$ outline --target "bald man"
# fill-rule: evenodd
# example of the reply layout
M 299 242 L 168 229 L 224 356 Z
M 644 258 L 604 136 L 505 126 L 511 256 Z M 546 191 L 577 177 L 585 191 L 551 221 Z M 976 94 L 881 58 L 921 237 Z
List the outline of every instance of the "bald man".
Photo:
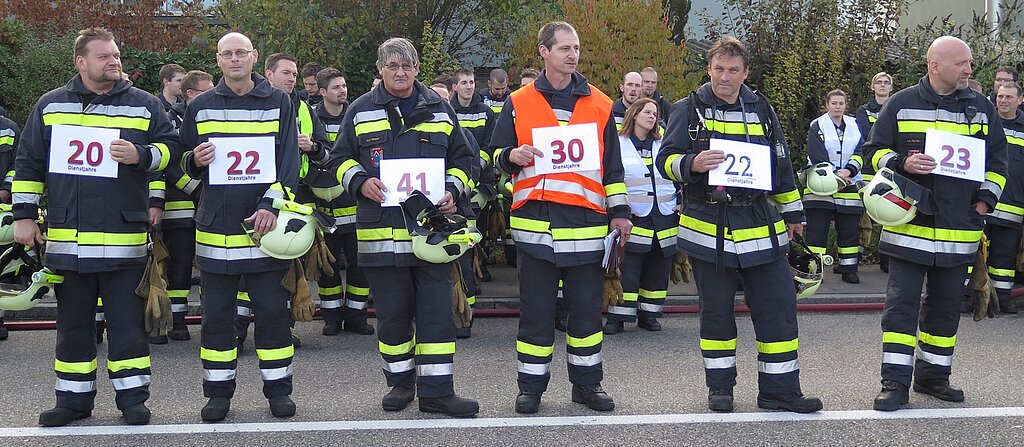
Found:
M 289 396 L 292 392 L 292 359 L 294 352 L 290 330 L 292 320 L 287 308 L 289 294 L 280 283 L 291 265 L 291 260 L 274 259 L 256 247 L 244 230 L 243 223 L 262 235 L 270 232 L 277 224 L 277 210 L 272 206 L 275 199 L 293 200 L 298 181 L 299 164 L 298 127 L 292 102 L 287 93 L 273 87 L 267 79 L 252 72 L 259 55 L 248 38 L 240 33 L 229 33 L 218 41 L 216 60 L 224 76 L 213 90 L 194 99 L 187 108 L 180 131 L 183 146 L 188 150 L 181 161 L 190 177 L 202 180 L 202 194 L 196 210 L 196 262 L 201 275 L 203 318 L 200 356 L 203 366 L 203 392 L 209 400 L 200 413 L 206 422 L 223 420 L 228 413 L 236 384 L 237 352 L 233 321 L 236 314 L 235 300 L 241 281 L 245 284 L 254 310 L 258 314 L 254 334 L 264 393 L 274 417 L 291 417 L 297 408 Z M 236 163 L 212 164 L 216 158 L 234 159 Z M 244 137 L 252 144 L 241 149 L 238 137 Z M 236 168 L 252 175 L 227 175 Z M 274 176 L 261 177 L 260 172 L 276 172 Z
M 623 120 L 626 112 L 629 107 L 642 96 L 643 80 L 639 72 L 627 72 L 624 76 L 620 89 L 622 96 L 613 103 L 612 112 L 616 125 L 616 130 L 621 130 Z
M 963 402 L 963 390 L 950 386 L 949 379 L 959 319 L 960 298 L 969 263 L 973 261 L 985 224 L 985 215 L 992 212 L 1006 182 L 1006 141 L 1003 128 L 992 104 L 983 96 L 968 88 L 972 69 L 972 54 L 967 44 L 955 37 L 945 36 L 934 40 L 927 52 L 928 72 L 916 85 L 896 93 L 881 111 L 863 151 L 876 172 L 885 167 L 893 171 L 898 182 L 902 176 L 926 190 L 918 199 L 916 216 L 905 225 L 883 226 L 878 251 L 890 257 L 886 303 L 881 323 L 883 352 L 881 369 L 882 389 L 874 401 L 875 410 L 894 411 L 909 402 L 909 389 L 950 402 Z M 938 139 L 930 143 L 946 146 L 948 152 L 938 160 L 924 151 L 929 138 Z M 982 180 L 969 178 L 962 173 L 982 163 L 984 172 Z M 969 138 L 968 143 L 957 142 L 956 136 Z M 926 129 L 939 129 L 945 133 L 926 133 Z M 925 280 L 928 294 L 921 295 Z

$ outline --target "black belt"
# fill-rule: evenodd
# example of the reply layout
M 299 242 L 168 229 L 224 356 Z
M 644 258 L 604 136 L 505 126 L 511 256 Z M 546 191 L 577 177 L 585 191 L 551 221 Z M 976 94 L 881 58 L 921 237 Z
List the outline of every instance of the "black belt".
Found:
M 689 194 L 685 196 L 691 201 L 703 202 L 712 205 L 721 205 L 743 207 L 749 206 L 759 202 L 764 197 L 763 193 L 751 195 L 746 195 L 739 197 L 733 197 L 727 194 L 724 199 L 722 198 L 712 197 L 712 193 L 710 191 L 700 196 L 696 196 Z

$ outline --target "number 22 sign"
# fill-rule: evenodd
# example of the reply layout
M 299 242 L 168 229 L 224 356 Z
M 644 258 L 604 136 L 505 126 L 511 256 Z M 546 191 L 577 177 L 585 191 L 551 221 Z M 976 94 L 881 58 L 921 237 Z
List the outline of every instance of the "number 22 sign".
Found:
M 228 137 L 210 138 L 209 142 L 215 146 L 214 152 L 215 156 L 209 167 L 209 180 L 212 185 L 232 185 L 272 183 L 276 181 L 276 151 L 274 137 L 263 136 L 261 137 Z
M 935 129 L 926 129 L 925 154 L 936 159 L 937 166 L 931 173 L 983 183 L 986 160 L 986 142 L 980 139 Z
M 118 178 L 118 163 L 109 156 L 109 146 L 111 141 L 120 138 L 120 129 L 99 128 L 56 124 L 51 127 L 50 153 L 48 170 L 53 173 L 110 178 Z
M 768 146 L 723 139 L 711 138 L 709 149 L 723 151 L 726 159 L 717 167 L 708 172 L 709 185 L 716 186 L 726 186 L 746 188 L 770 191 L 772 187 L 771 159 L 772 151 Z

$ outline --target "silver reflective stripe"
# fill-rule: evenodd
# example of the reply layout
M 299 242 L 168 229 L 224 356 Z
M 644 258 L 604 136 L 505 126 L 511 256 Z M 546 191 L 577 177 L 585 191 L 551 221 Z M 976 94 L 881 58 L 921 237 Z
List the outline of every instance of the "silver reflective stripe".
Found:
M 225 248 L 221 247 L 214 247 L 201 244 L 197 244 L 196 249 L 197 256 L 220 260 L 225 260 L 229 261 L 267 258 L 270 257 L 256 247 Z
M 998 281 L 992 280 L 991 282 L 996 289 L 1009 290 L 1013 289 L 1014 283 L 1013 281 Z
M 886 166 L 890 160 L 891 160 L 898 155 L 897 154 L 893 152 L 894 153 L 888 153 L 884 155 L 879 159 L 878 164 L 878 168 L 886 167 Z
M 460 195 L 465 192 L 465 185 L 460 178 L 453 175 L 448 175 L 444 178 L 446 183 L 452 183 L 456 188 L 459 191 Z
M 260 110 L 226 109 L 202 109 L 198 111 L 195 119 L 197 123 L 205 121 L 241 121 L 245 122 L 260 121 L 271 121 L 280 119 L 280 108 Z
M 977 252 L 978 242 L 961 242 L 935 241 L 911 237 L 898 234 L 883 230 L 880 240 L 884 242 L 930 253 L 945 253 L 972 255 Z
M 227 381 L 234 380 L 236 376 L 236 369 L 203 369 L 203 376 L 205 381 Z
M 784 374 L 794 372 L 799 370 L 799 359 L 783 362 L 768 362 L 758 361 L 758 370 L 760 373 L 773 374 Z
M 761 238 L 759 239 L 745 241 L 738 243 L 728 240 L 724 240 L 724 251 L 731 254 L 744 253 L 751 253 L 759 251 L 772 249 L 772 244 L 770 238 Z M 717 246 L 715 238 L 679 225 L 679 233 L 678 238 L 715 250 Z M 782 246 L 789 243 L 789 236 L 785 233 L 777 234 L 778 245 Z
M 405 254 L 413 253 L 412 245 L 412 241 L 404 241 L 385 240 L 381 241 L 358 241 L 358 249 L 360 253 L 388 253 L 386 252 Z
M 443 364 L 429 364 L 417 365 L 416 369 L 419 376 L 439 376 L 452 375 L 454 369 L 452 363 L 445 363 Z
M 567 360 L 569 364 L 577 366 L 582 366 L 586 367 L 599 365 L 602 361 L 602 357 L 600 352 L 592 355 L 585 356 L 581 356 L 572 354 L 567 354 Z
M 863 207 L 863 202 L 857 199 L 853 199 L 835 198 L 835 202 L 837 205 L 849 207 Z
M 345 307 L 357 310 L 361 310 L 367 308 L 368 303 L 364 301 L 357 301 L 349 299 L 345 301 Z
M 83 104 L 79 102 L 73 103 L 59 103 L 55 102 L 46 105 L 42 112 L 43 114 L 56 113 L 81 113 L 83 109 L 82 108 Z
M 786 204 L 780 205 L 779 209 L 780 213 L 785 213 L 801 211 L 803 210 L 803 205 L 801 201 L 797 200 Z
M 55 390 L 76 393 L 86 393 L 96 391 L 95 381 L 74 381 L 57 378 L 55 385 Z
M 291 377 L 293 373 L 292 367 L 293 366 L 289 365 L 285 367 L 266 369 L 260 369 L 261 375 L 263 380 L 267 381 L 278 380 L 286 378 Z
M 40 202 L 41 198 L 41 194 L 29 193 L 13 193 L 12 196 L 14 204 L 33 204 L 38 206 Z
M 273 189 L 269 189 L 264 193 L 263 197 L 265 198 L 276 199 L 283 199 L 285 194 L 281 191 Z
M 517 370 L 520 373 L 531 375 L 538 375 L 536 376 L 548 375 L 550 372 L 550 363 L 543 363 L 539 364 L 533 363 L 525 363 L 519 360 Z
M 882 363 L 887 364 L 891 364 L 909 366 L 913 366 L 913 356 L 908 354 L 904 354 L 888 352 L 883 352 Z
M 384 370 L 391 373 L 400 373 L 409 371 L 413 370 L 414 366 L 414 360 L 412 359 L 405 360 L 396 362 L 385 362 Z
M 47 253 L 72 255 L 82 258 L 97 258 L 101 259 L 122 258 L 135 258 L 147 256 L 148 252 L 146 245 L 130 246 L 81 246 L 75 242 L 63 242 L 47 241 L 46 249 Z
M 95 315 L 95 321 L 100 322 L 104 321 L 105 317 L 105 314 L 102 312 L 97 312 Z
M 552 235 L 545 233 L 538 233 L 521 230 L 513 229 L 511 231 L 512 238 L 516 241 L 529 244 L 542 245 L 554 247 Z
M 149 192 L 149 197 L 152 198 L 160 198 L 162 199 L 166 197 L 165 191 L 164 190 L 156 189 L 150 189 Z
M 181 189 L 184 193 L 190 194 L 201 184 L 201 180 L 193 179 L 188 181 L 186 185 Z
M 236 306 L 236 313 L 238 316 L 249 317 L 252 315 L 252 311 L 253 310 L 248 307 L 242 306 Z
M 450 116 L 446 113 L 433 113 L 433 119 L 427 122 L 445 122 L 450 124 L 454 124 Z
M 968 124 L 969 122 L 965 114 L 961 112 L 952 112 L 940 109 L 900 109 L 897 112 L 897 120 L 909 120 L 933 122 L 938 121 L 942 121 L 960 124 Z M 989 121 L 986 113 L 982 112 L 978 112 L 970 124 L 978 125 L 979 124 L 987 124 Z
M 341 180 L 341 184 L 346 188 L 344 189 L 349 189 L 352 180 L 356 174 L 361 173 L 366 173 L 365 169 L 361 165 L 356 165 L 346 170 L 343 175 Z
M 634 233 L 630 235 L 628 242 L 629 244 L 633 244 L 641 246 L 649 246 L 652 242 L 652 238 L 644 236 L 638 236 Z
M 151 156 L 151 163 L 147 170 L 150 171 L 155 171 L 159 166 L 163 157 L 163 155 L 159 148 L 153 145 L 148 146 Z
M 354 115 L 353 122 L 356 124 L 367 122 L 382 120 L 387 120 L 387 115 L 386 110 L 380 109 L 379 110 L 375 110 L 359 112 Z
M 1019 224 L 1024 220 L 1024 216 L 996 209 L 992 211 L 989 215 L 990 218 L 994 218 L 1003 220 Z
M 335 226 L 341 226 L 349 224 L 352 224 L 356 222 L 356 215 L 351 215 L 349 216 L 340 216 L 335 218 Z
M 341 308 L 341 299 L 333 299 L 331 300 L 322 300 L 320 305 L 321 309 L 332 309 Z
M 997 198 L 1001 196 L 1002 192 L 1002 188 L 997 184 L 991 181 L 985 180 L 981 185 L 980 189 L 989 191 L 993 193 Z
M 637 309 L 634 307 L 612 306 L 608 306 L 608 313 L 613 314 L 620 315 L 635 316 L 637 313 Z
M 483 119 L 487 117 L 486 113 L 465 114 L 461 114 L 457 113 L 456 116 L 459 121 L 473 121 Z
M 919 349 L 917 351 L 917 358 L 931 364 L 940 366 L 949 367 L 952 365 L 952 355 L 943 355 L 935 354 Z
M 145 374 L 147 375 L 138 375 L 121 378 L 113 378 L 109 380 L 115 390 L 122 390 L 141 387 L 149 385 L 151 382 L 151 375 Z
M 723 369 L 734 368 L 736 365 L 736 356 L 729 356 L 725 357 L 713 358 L 703 357 L 703 363 L 705 369 Z
M 554 253 L 575 253 L 591 251 L 603 251 L 604 244 L 603 239 L 590 239 L 586 240 L 554 241 Z
M 188 304 L 172 304 L 171 307 L 172 313 L 180 313 L 187 312 L 188 310 Z
M 184 210 L 165 211 L 163 217 L 165 220 L 178 219 L 190 219 L 194 218 L 195 213 L 195 209 L 188 209 Z
M 739 111 L 724 111 L 717 109 L 706 108 L 704 116 L 714 120 L 741 123 L 745 122 L 748 124 L 759 124 L 760 120 L 758 114 L 753 112 L 748 112 L 744 113 Z
M 329 133 L 337 134 L 339 131 L 341 126 L 338 124 L 326 124 L 325 127 L 326 132 Z
M 842 265 L 857 265 L 858 261 L 857 257 L 853 257 L 849 258 L 840 258 L 839 260 L 839 264 Z
M 656 313 L 663 311 L 663 306 L 658 304 L 654 304 L 642 302 L 640 302 L 639 307 L 641 311 Z

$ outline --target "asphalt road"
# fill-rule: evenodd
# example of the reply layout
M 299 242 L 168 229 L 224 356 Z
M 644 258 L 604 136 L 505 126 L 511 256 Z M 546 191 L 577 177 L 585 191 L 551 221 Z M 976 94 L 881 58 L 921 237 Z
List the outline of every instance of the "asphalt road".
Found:
M 826 411 L 810 416 L 763 412 L 756 408 L 756 353 L 749 315 L 740 315 L 739 384 L 736 389 L 736 413 L 719 416 L 708 411 L 694 314 L 665 317 L 663 333 L 649 333 L 630 326 L 626 332 L 605 338 L 605 388 L 616 400 L 616 411 L 602 415 L 570 402 L 563 347 L 556 348 L 552 381 L 538 416 L 524 418 L 514 413 L 516 319 L 479 319 L 469 340 L 457 342 L 456 387 L 458 394 L 480 400 L 481 412 L 477 419 L 456 421 L 417 412 L 414 404 L 401 413 L 384 413 L 378 405 L 385 390 L 374 336 L 343 334 L 333 338 L 320 335 L 321 322 L 301 324 L 296 329 L 304 344 L 296 353 L 294 397 L 299 413 L 287 422 L 271 417 L 262 393 L 251 340 L 239 363 L 239 387 L 225 424 L 201 424 L 198 413 L 203 403 L 197 339 L 153 347 L 152 426 L 121 427 L 120 413 L 113 405 L 113 392 L 105 378 L 98 381 L 99 394 L 93 417 L 64 429 L 36 429 L 37 413 L 53 406 L 53 331 L 13 332 L 9 340 L 0 342 L 0 373 L 4 390 L 0 395 L 0 445 L 216 445 L 220 446 L 297 445 L 608 445 L 897 446 L 1024 445 L 1024 392 L 1020 386 L 1024 317 L 1014 316 L 979 322 L 963 319 L 955 357 L 953 383 L 964 388 L 968 401 L 954 405 L 912 392 L 909 410 L 890 414 L 871 411 L 871 401 L 879 388 L 880 330 L 878 313 L 804 313 L 799 316 L 803 392 L 823 398 Z

